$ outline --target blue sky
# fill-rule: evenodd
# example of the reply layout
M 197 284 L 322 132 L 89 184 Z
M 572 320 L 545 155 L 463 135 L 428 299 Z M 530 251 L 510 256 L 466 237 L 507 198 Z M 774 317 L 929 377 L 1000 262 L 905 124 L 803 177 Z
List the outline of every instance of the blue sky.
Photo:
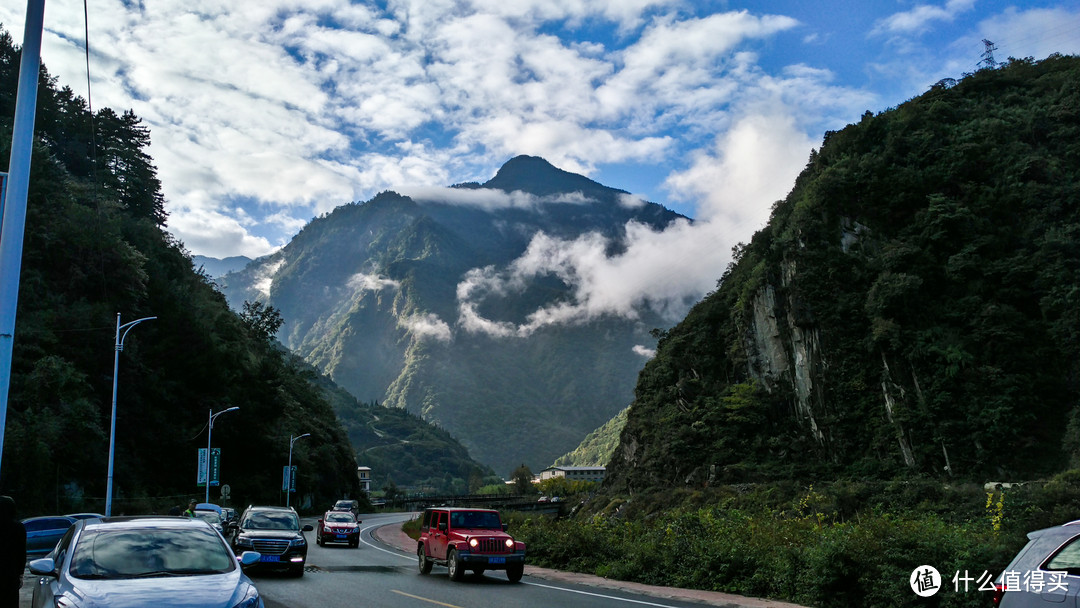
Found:
M 825 131 L 856 122 L 864 111 L 880 112 L 926 91 L 936 80 L 978 70 L 985 38 L 996 43 L 995 59 L 1080 53 L 1080 8 L 1075 1 L 903 0 L 742 2 L 661 0 L 259 0 L 88 0 L 92 101 L 95 108 L 133 109 L 151 130 L 151 149 L 167 199 L 168 227 L 193 254 L 262 256 L 282 246 L 312 217 L 388 189 L 404 192 L 490 178 L 512 156 L 528 153 L 696 218 L 697 229 L 643 237 L 651 246 L 633 259 L 562 260 L 580 273 L 640 273 L 654 288 L 673 274 L 671 266 L 642 269 L 657 258 L 705 267 L 680 293 L 699 296 L 713 287 L 731 249 L 765 224 L 771 204 L 785 195 Z M 48 0 L 42 60 L 59 82 L 86 97 L 83 4 L 76 0 Z M 0 22 L 21 42 L 25 2 L 0 0 Z

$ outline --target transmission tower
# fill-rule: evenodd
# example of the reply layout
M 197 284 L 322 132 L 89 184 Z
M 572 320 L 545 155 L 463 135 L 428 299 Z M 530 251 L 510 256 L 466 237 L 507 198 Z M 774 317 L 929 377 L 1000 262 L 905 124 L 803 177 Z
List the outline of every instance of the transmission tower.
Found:
M 997 67 L 997 63 L 994 58 L 993 51 L 997 49 L 996 45 L 991 41 L 987 39 L 983 39 L 982 42 L 985 48 L 981 56 L 982 58 L 980 64 L 992 69 Z

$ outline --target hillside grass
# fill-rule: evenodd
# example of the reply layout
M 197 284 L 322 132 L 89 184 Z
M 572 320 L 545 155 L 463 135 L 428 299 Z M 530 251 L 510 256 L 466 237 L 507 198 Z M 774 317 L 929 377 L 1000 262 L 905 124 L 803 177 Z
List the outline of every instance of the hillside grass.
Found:
M 988 492 L 976 485 L 947 486 L 934 481 L 838 482 L 819 488 L 812 486 L 794 494 L 792 486 L 730 486 L 705 492 L 671 493 L 630 499 L 603 497 L 589 502 L 577 517 L 555 519 L 517 514 L 509 516 L 515 536 L 527 543 L 530 564 L 656 585 L 712 590 L 823 607 L 868 607 L 919 606 L 973 607 L 990 605 L 991 593 L 975 589 L 954 591 L 953 576 L 958 572 L 978 579 L 985 572 L 997 576 L 1026 542 L 1026 532 L 1076 519 L 1080 509 L 1080 471 L 1070 471 L 1048 481 Z M 910 590 L 909 577 L 921 565 L 933 565 L 942 575 L 942 590 L 932 598 L 919 598 Z

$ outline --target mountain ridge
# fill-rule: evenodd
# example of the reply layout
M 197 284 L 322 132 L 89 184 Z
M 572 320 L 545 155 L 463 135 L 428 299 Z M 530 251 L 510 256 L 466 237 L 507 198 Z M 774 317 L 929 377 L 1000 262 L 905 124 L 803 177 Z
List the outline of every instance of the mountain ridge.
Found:
M 646 309 L 639 319 L 603 317 L 562 326 L 526 326 L 535 310 L 572 299 L 571 285 L 550 270 L 516 283 L 509 278 L 515 260 L 525 254 L 535 237 L 570 240 L 592 233 L 606 239 L 610 252 L 625 246 L 626 222 L 635 221 L 658 230 L 683 217 L 654 203 L 624 200 L 626 193 L 558 169 L 537 157 L 515 157 L 486 184 L 464 188 L 467 199 L 419 200 L 394 192 L 383 192 L 367 202 L 345 205 L 311 222 L 282 250 L 222 279 L 223 291 L 234 309 L 247 300 L 262 300 L 280 310 L 285 321 L 281 340 L 360 399 L 406 409 L 440 425 L 464 443 L 476 459 L 507 475 L 524 460 L 534 467 L 544 467 L 630 403 L 632 386 L 643 360 L 632 348 L 654 342 L 649 330 L 668 322 Z M 521 413 L 528 412 L 550 438 L 545 443 L 533 430 L 518 428 Z M 474 419 L 505 420 L 509 430 L 500 431 L 470 422 Z M 270 290 L 260 293 L 252 286 L 269 278 Z M 492 183 L 515 189 L 511 192 L 490 187 Z M 510 455 L 518 446 L 526 446 L 521 454 Z M 549 420 L 557 414 L 566 424 Z M 513 337 L 528 334 L 528 341 Z

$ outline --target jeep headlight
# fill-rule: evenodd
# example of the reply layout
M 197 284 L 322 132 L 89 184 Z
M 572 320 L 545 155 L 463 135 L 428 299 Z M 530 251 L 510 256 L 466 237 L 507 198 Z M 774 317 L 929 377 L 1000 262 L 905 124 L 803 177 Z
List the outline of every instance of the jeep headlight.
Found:
M 514 548 L 515 542 L 512 538 L 508 538 L 505 540 L 505 544 L 507 548 L 512 549 Z
M 470 538 L 468 542 L 469 546 L 474 549 L 476 549 L 479 544 L 479 541 L 475 538 Z

